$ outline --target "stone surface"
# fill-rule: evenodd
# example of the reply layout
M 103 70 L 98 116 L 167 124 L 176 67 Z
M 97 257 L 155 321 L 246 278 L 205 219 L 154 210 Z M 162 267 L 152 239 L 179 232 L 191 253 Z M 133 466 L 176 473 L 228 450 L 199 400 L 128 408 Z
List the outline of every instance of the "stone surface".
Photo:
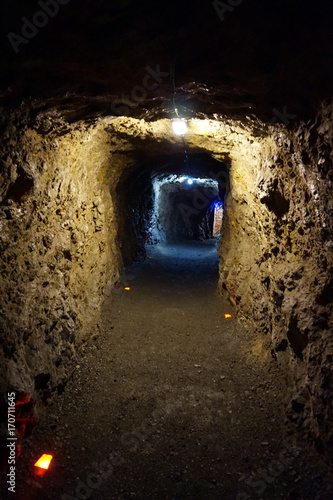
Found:
M 170 121 L 166 120 L 148 123 L 133 119 L 102 119 L 88 126 L 81 122 L 71 126 L 51 120 L 53 129 L 45 133 L 45 117 L 39 116 L 33 124 L 29 123 L 28 114 L 23 112 L 11 116 L 3 136 L 2 163 L 1 249 L 2 283 L 1 300 L 3 341 L 1 366 L 7 366 L 6 384 L 45 400 L 70 376 L 78 346 L 98 328 L 99 307 L 104 295 L 117 280 L 122 261 L 120 248 L 124 239 L 125 211 L 117 192 L 117 183 L 125 171 L 134 172 L 133 161 L 142 151 L 146 155 L 180 153 L 183 144 L 171 135 Z M 332 375 L 331 312 L 332 286 L 331 124 L 332 110 L 327 106 L 310 126 L 301 125 L 289 132 L 281 126 L 267 128 L 255 141 L 250 122 L 246 127 L 234 122 L 194 120 L 190 125 L 187 141 L 190 152 L 204 151 L 230 164 L 230 177 L 220 249 L 220 281 L 241 313 L 262 333 L 263 348 L 272 349 L 290 382 L 291 392 L 288 398 L 296 412 L 291 415 L 305 425 L 316 439 L 331 439 L 329 422 Z
M 332 389 L 332 366 L 331 362 L 332 342 L 332 156 L 332 106 L 325 107 L 313 123 L 299 126 L 291 134 L 282 129 L 274 131 L 262 141 L 260 151 L 254 162 L 249 154 L 245 159 L 234 158 L 230 172 L 231 190 L 227 198 L 220 250 L 221 264 L 221 285 L 227 290 L 241 312 L 257 328 L 263 333 L 262 340 L 264 348 L 272 348 L 272 354 L 287 376 L 290 388 L 289 401 L 291 418 L 305 427 L 320 449 L 328 444 L 332 447 L 332 405 L 330 401 Z

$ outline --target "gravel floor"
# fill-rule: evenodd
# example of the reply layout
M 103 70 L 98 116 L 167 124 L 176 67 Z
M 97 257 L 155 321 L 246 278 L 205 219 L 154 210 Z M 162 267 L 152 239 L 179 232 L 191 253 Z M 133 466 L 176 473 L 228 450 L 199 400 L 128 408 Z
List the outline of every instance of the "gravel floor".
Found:
M 18 462 L 17 493 L 8 496 L 22 500 L 71 500 L 75 499 L 116 500 L 134 499 L 138 500 L 297 499 L 321 500 L 333 498 L 328 467 L 286 425 L 281 399 L 285 386 L 274 360 L 259 350 L 256 336 L 236 319 L 235 310 L 225 298 L 217 294 L 217 273 L 218 261 L 215 244 L 211 242 L 149 249 L 146 261 L 124 270 L 121 280 L 104 305 L 101 332 L 82 348 L 81 358 L 64 392 L 48 407 L 47 416 L 24 443 L 21 457 Z M 42 479 L 33 476 L 33 462 L 43 452 L 52 452 L 54 456 L 52 468 Z M 224 313 L 231 313 L 233 318 L 225 319 Z

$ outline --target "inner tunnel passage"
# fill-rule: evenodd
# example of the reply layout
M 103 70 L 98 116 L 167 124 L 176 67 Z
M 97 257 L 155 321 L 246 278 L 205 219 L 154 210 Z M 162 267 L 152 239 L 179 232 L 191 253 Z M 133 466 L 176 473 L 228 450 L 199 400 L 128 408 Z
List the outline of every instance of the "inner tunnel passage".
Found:
M 195 241 L 202 241 L 219 237 L 221 227 L 224 201 L 228 188 L 228 166 L 205 155 L 190 155 L 190 161 L 184 173 L 184 158 L 179 156 L 159 158 L 141 165 L 121 179 L 118 189 L 122 194 L 120 198 L 120 205 L 125 216 L 125 223 L 120 228 L 121 251 L 125 264 L 129 264 L 133 258 L 145 257 L 146 249 L 161 243 L 171 243 Z

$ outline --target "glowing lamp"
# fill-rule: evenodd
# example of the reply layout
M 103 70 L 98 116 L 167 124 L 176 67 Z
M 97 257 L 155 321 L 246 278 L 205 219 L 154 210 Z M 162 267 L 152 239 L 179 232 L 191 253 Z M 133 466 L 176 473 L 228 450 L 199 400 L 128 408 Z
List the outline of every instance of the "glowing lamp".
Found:
M 130 287 L 125 287 L 124 290 L 129 291 L 130 289 Z
M 43 454 L 34 465 L 35 469 L 35 474 L 39 476 L 43 476 L 48 469 L 49 469 L 53 456 L 48 454 Z
M 225 319 L 232 318 L 232 315 L 230 314 L 226 314 L 224 315 Z
M 176 135 L 185 135 L 187 131 L 187 124 L 185 120 L 183 119 L 177 119 L 172 121 L 172 126 L 173 130 Z
M 188 184 L 191 185 L 193 184 L 193 179 L 189 178 L 187 181 Z

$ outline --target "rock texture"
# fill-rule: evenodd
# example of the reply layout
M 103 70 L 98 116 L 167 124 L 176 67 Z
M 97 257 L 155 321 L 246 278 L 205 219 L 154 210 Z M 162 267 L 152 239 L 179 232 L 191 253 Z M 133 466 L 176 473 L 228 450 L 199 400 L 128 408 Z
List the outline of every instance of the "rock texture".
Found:
M 142 250 L 147 224 L 141 220 L 137 234 L 128 235 L 128 220 L 136 228 L 135 209 L 141 204 L 141 212 L 147 215 L 152 205 L 139 195 L 131 208 L 134 216 L 128 215 L 128 204 L 134 192 L 133 179 L 139 179 L 137 187 L 151 187 L 152 161 L 157 158 L 158 171 L 164 175 L 176 173 L 174 162 L 163 163 L 163 158 L 180 158 L 184 153 L 183 141 L 173 135 L 170 121 L 166 119 L 151 121 L 113 116 L 82 120 L 66 120 L 58 110 L 23 106 L 3 118 L 1 144 L 1 277 L 1 366 L 5 371 L 1 379 L 4 392 L 9 387 L 35 397 L 40 408 L 66 381 L 74 368 L 76 351 L 85 340 L 96 332 L 102 299 L 116 282 L 123 262 Z M 332 106 L 325 105 L 314 122 L 297 124 L 294 128 L 278 125 L 264 125 L 258 120 L 245 119 L 241 122 L 216 115 L 214 119 L 193 119 L 189 123 L 186 145 L 189 156 L 204 154 L 215 160 L 213 171 L 208 163 L 205 173 L 218 180 L 222 191 L 226 191 L 223 229 L 220 244 L 220 287 L 226 289 L 240 316 L 246 318 L 260 334 L 258 345 L 273 355 L 290 383 L 290 394 L 286 395 L 291 417 L 327 452 L 332 444 L 332 297 Z
M 34 123 L 34 127 L 28 128 L 26 115 L 18 113 L 11 116 L 3 135 L 1 187 L 1 314 L 2 350 L 0 366 L 8 371 L 1 381 L 5 392 L 9 387 L 34 395 L 45 402 L 55 389 L 60 390 L 72 371 L 76 348 L 90 335 L 96 334 L 99 307 L 103 296 L 117 278 L 119 253 L 116 247 L 113 221 L 115 217 L 110 192 L 103 179 L 103 157 L 97 141 L 92 147 L 90 131 L 83 129 L 64 135 L 59 132 L 43 132 L 50 122 Z
M 314 122 L 296 127 L 294 131 L 288 132 L 281 127 L 271 132 L 261 143 L 261 150 L 255 163 L 248 157 L 238 164 L 237 158 L 230 171 L 231 187 L 227 200 L 220 252 L 221 262 L 221 283 L 244 316 L 263 333 L 262 342 L 269 349 L 288 379 L 290 390 L 288 396 L 290 417 L 305 429 L 321 450 L 327 446 L 332 450 L 332 328 L 332 245 L 332 106 L 326 106 Z

